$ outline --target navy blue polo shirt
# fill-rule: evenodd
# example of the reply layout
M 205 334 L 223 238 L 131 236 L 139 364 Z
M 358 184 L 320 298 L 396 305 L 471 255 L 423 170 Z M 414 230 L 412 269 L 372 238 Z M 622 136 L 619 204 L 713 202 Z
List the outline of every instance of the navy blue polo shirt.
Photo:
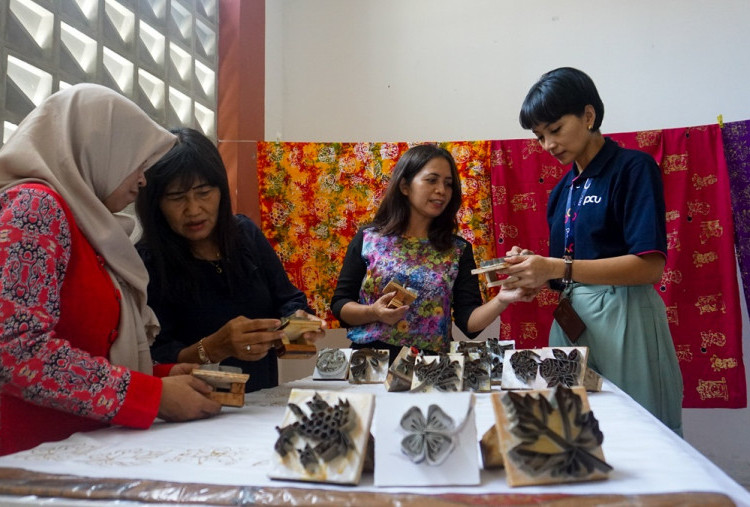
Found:
M 578 209 L 573 229 L 574 239 L 574 259 L 594 259 L 609 258 L 629 254 L 641 255 L 655 251 L 667 255 L 665 203 L 660 169 L 652 157 L 644 152 L 622 148 L 609 138 L 605 138 L 605 144 L 580 176 L 574 163 L 572 168 L 551 192 L 548 202 L 547 217 L 550 230 L 550 257 L 563 257 L 565 236 L 564 217 L 571 182 L 573 186 L 571 205 L 575 211 L 586 182 L 590 180 L 583 201 Z

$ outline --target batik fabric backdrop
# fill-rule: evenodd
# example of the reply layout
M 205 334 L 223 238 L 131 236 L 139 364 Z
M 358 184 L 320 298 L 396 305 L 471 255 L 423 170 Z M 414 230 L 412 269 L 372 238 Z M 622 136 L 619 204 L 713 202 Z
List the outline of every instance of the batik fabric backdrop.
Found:
M 722 131 L 722 135 L 729 174 L 733 213 L 735 224 L 735 243 L 744 290 L 744 296 L 747 305 L 750 309 L 750 120 L 726 123 Z
M 258 147 L 258 171 L 262 229 L 281 259 L 292 282 L 308 296 L 308 302 L 317 315 L 326 319 L 332 327 L 338 327 L 338 322 L 330 312 L 330 302 L 348 245 L 359 228 L 370 222 L 384 195 L 392 170 L 398 159 L 412 144 L 406 143 L 317 143 L 259 142 Z M 438 143 L 453 154 L 462 180 L 463 205 L 459 211 L 459 234 L 472 243 L 477 262 L 495 257 L 490 195 L 489 164 L 490 141 Z
M 721 128 L 708 126 L 609 135 L 622 146 L 645 151 L 654 157 L 662 169 L 667 213 L 668 257 L 662 280 L 655 286 L 666 303 L 668 318 L 684 380 L 684 408 L 737 408 L 746 406 L 746 390 L 742 351 L 741 320 L 734 248 L 734 233 L 727 166 L 724 155 Z M 569 168 L 562 166 L 541 148 L 536 140 L 492 141 L 492 192 L 497 250 L 501 255 L 515 244 L 547 256 L 549 248 L 546 203 L 549 192 Z M 515 340 L 518 349 L 546 345 L 558 294 L 545 290 L 531 303 L 513 305 L 502 314 L 501 338 Z

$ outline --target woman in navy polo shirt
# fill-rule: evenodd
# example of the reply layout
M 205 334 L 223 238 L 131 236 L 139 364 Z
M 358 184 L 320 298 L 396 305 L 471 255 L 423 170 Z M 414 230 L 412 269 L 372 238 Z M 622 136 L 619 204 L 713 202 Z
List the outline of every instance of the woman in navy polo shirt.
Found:
M 547 283 L 562 291 L 561 301 L 567 298 L 585 325 L 583 332 L 568 323 L 571 317 L 556 317 L 550 332 L 550 346 L 570 346 L 574 344 L 589 347 L 589 366 L 617 385 L 677 433 L 681 435 L 682 378 L 666 317 L 665 305 L 653 286 L 662 276 L 667 252 L 664 196 L 660 170 L 653 158 L 643 152 L 623 149 L 599 132 L 605 109 L 593 82 L 583 71 L 571 68 L 558 68 L 543 75 L 528 93 L 521 108 L 520 123 L 526 129 L 531 129 L 543 148 L 563 164 L 572 164 L 571 169 L 554 188 L 549 197 L 547 214 L 550 231 L 550 256 L 518 255 L 508 260 L 512 265 L 506 272 L 519 278 L 505 287 L 538 287 Z M 521 247 L 514 247 L 508 254 L 521 254 Z

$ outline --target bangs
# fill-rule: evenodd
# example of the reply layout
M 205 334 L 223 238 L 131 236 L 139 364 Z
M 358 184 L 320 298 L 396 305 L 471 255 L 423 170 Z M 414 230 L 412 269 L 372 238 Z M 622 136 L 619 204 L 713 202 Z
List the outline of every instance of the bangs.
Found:
M 527 129 L 531 129 L 538 125 L 552 123 L 558 120 L 567 114 L 573 114 L 580 115 L 583 111 L 585 106 L 579 110 L 573 110 L 570 103 L 559 100 L 557 95 L 553 94 L 544 94 L 541 89 L 535 88 L 528 95 L 522 106 L 519 118 L 522 128 Z
M 177 191 L 187 191 L 199 182 L 207 184 L 211 186 L 220 187 L 221 183 L 216 171 L 206 164 L 199 161 L 195 155 L 189 152 L 184 152 L 175 156 L 161 176 L 162 184 L 165 188 L 173 183 L 177 184 Z

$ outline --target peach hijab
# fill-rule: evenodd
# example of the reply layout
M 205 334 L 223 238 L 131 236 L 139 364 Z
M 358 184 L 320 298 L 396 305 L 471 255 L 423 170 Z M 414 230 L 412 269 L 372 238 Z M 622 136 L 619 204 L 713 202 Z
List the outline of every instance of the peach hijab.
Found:
M 146 303 L 148 274 L 129 237 L 134 225 L 132 218 L 112 214 L 102 203 L 125 179 L 142 165 L 147 169 L 163 156 L 176 142 L 176 137 L 154 121 L 134 103 L 111 89 L 95 84 L 80 84 L 51 95 L 27 116 L 0 151 L 0 192 L 24 182 L 42 182 L 60 194 L 72 211 L 78 226 L 96 251 L 105 259 L 107 269 L 122 295 L 119 334 L 110 351 L 109 362 L 146 373 L 153 373 L 149 346 L 159 329 L 158 320 Z

